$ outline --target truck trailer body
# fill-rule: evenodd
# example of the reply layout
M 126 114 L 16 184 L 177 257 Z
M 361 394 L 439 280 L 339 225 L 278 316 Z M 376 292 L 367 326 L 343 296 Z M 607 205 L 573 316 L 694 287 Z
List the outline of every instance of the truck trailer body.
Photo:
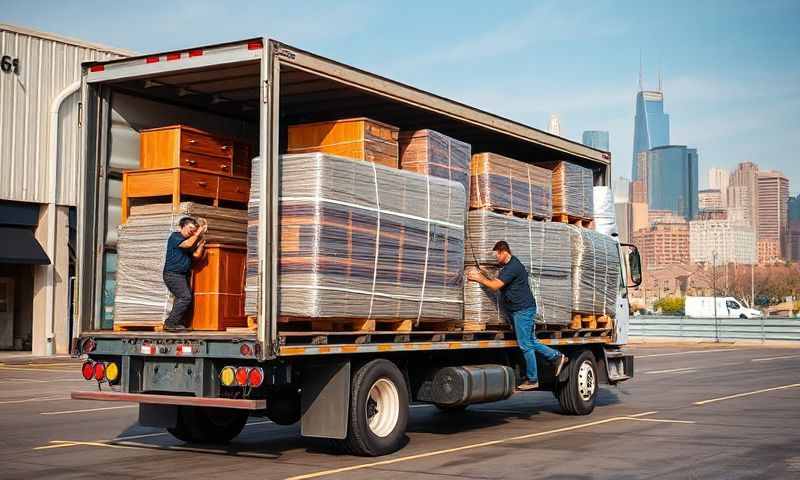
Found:
M 448 411 L 476 403 L 500 400 L 512 395 L 524 363 L 511 331 L 283 332 L 278 321 L 278 168 L 287 125 L 349 117 L 371 117 L 409 130 L 431 128 L 473 145 L 474 151 L 491 151 L 511 157 L 571 161 L 593 170 L 595 185 L 608 185 L 610 154 L 316 55 L 273 40 L 255 39 L 83 65 L 81 126 L 83 133 L 82 207 L 79 211 L 77 299 L 72 354 L 84 357 L 83 376 L 102 385 L 98 392 L 73 392 L 74 399 L 140 402 L 140 423 L 168 428 L 177 438 L 193 442 L 221 442 L 236 437 L 249 415 L 265 415 L 280 425 L 301 422 L 302 436 L 337 439 L 358 455 L 382 455 L 400 448 L 411 401 L 428 402 Z M 253 141 L 263 164 L 256 180 L 262 193 L 258 237 L 260 292 L 256 330 L 224 332 L 192 331 L 187 333 L 112 331 L 104 321 L 104 292 L 109 286 L 108 266 L 112 259 L 119 212 L 115 202 L 122 170 L 136 166 L 138 131 L 171 123 L 185 123 Z M 633 377 L 633 358 L 622 351 L 628 322 L 619 321 L 607 336 L 556 335 L 540 340 L 569 355 L 571 362 L 557 379 L 544 362 L 540 368 L 541 389 L 553 391 L 566 413 L 585 414 L 592 412 L 599 382 L 617 383 Z M 628 315 L 627 281 L 638 277 L 638 252 L 620 247 L 624 275 L 620 278 L 617 311 Z

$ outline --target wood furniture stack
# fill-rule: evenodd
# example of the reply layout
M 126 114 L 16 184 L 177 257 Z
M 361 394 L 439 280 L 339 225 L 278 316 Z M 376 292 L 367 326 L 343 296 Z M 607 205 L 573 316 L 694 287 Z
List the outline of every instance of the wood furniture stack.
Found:
M 611 319 L 615 314 L 620 268 L 618 244 L 612 237 L 577 225 L 569 225 L 572 256 L 572 295 L 573 313 L 571 325 L 573 329 L 586 328 L 611 328 Z
M 319 152 L 370 162 L 394 168 L 398 168 L 398 142 L 399 128 L 369 118 L 353 118 L 340 120 L 289 126 L 287 150 L 288 154 Z
M 190 325 L 193 329 L 220 330 L 245 326 L 244 305 L 244 280 L 247 215 L 245 208 L 249 195 L 250 148 L 243 142 L 218 136 L 182 125 L 176 125 L 141 131 L 140 169 L 123 172 L 122 223 L 119 228 L 117 285 L 114 329 L 119 330 L 144 329 L 160 329 L 172 305 L 172 299 L 162 279 L 167 239 L 182 217 L 189 216 L 206 220 L 210 226 L 205 236 L 207 252 L 204 260 L 193 265 L 192 284 L 195 296 Z
M 593 205 L 593 170 L 568 162 L 562 161 L 549 164 L 553 172 L 552 181 L 553 203 L 553 220 L 590 227 L 594 210 Z

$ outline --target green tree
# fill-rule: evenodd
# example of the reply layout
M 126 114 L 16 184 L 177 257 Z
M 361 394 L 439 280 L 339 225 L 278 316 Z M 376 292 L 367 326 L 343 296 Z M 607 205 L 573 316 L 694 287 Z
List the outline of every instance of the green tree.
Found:
M 684 297 L 664 297 L 655 302 L 654 306 L 655 310 L 659 310 L 666 315 L 684 315 L 685 301 Z

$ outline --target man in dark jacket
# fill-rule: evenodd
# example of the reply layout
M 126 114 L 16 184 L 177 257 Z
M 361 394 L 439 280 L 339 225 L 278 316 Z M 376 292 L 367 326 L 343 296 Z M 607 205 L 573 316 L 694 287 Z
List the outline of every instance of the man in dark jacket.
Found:
M 179 230 L 170 234 L 168 239 L 163 274 L 165 284 L 174 297 L 173 307 L 164 324 L 164 329 L 168 331 L 184 331 L 188 329 L 184 323 L 184 317 L 192 305 L 193 297 L 189 284 L 189 276 L 193 259 L 203 258 L 205 241 L 202 237 L 207 229 L 206 223 L 200 226 L 197 220 L 191 217 L 183 217 L 179 223 Z
M 536 312 L 536 304 L 529 284 L 527 271 L 520 261 L 513 255 L 507 242 L 499 240 L 494 246 L 493 251 L 498 263 L 503 266 L 496 279 L 489 279 L 476 269 L 467 271 L 467 279 L 479 283 L 493 291 L 500 291 L 503 307 L 512 319 L 518 343 L 526 362 L 526 371 L 527 379 L 516 388 L 523 390 L 532 390 L 538 388 L 538 377 L 536 359 L 537 351 L 556 366 L 555 376 L 557 377 L 569 359 L 560 352 L 537 341 L 535 333 L 534 319 Z

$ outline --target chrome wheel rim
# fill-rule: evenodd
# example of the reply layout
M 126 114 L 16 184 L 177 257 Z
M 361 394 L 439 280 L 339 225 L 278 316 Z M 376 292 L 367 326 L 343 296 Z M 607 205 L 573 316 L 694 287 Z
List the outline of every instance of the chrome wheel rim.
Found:
M 387 437 L 395 428 L 399 418 L 399 394 L 397 388 L 394 383 L 384 377 L 376 381 L 369 390 L 365 407 L 365 414 L 370 431 L 378 437 Z
M 596 389 L 596 381 L 594 369 L 589 361 L 584 361 L 580 366 L 578 374 L 578 391 L 579 395 L 584 402 L 589 401 L 593 395 Z

